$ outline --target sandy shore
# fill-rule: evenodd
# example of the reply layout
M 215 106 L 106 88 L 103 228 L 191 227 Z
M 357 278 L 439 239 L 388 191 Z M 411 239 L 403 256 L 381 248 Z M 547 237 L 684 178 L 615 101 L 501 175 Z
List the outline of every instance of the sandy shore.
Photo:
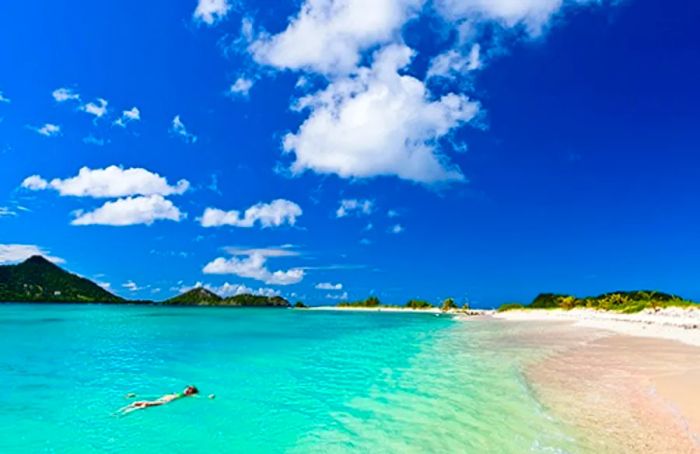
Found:
M 495 318 L 513 321 L 539 321 L 556 320 L 573 322 L 576 326 L 608 330 L 632 336 L 645 337 L 673 340 L 700 347 L 700 310 L 696 309 L 668 308 L 657 311 L 644 311 L 632 314 L 625 314 L 584 309 L 576 309 L 568 311 L 560 310 L 516 310 L 493 314 Z
M 513 311 L 494 315 L 493 323 L 504 324 L 503 344 L 538 345 L 551 345 L 551 353 L 529 364 L 524 373 L 538 399 L 548 411 L 586 437 L 582 452 L 700 453 L 700 339 L 698 332 L 700 310 L 667 309 L 656 313 L 620 314 L 584 310 L 566 311 Z
M 377 312 L 400 313 L 422 313 L 426 314 L 469 315 L 473 316 L 489 314 L 494 311 L 474 309 L 465 311 L 460 309 L 457 310 L 443 311 L 439 308 L 417 309 L 398 307 L 356 307 L 324 306 L 317 306 L 315 307 L 310 307 L 305 310 L 328 311 L 338 311 L 361 312 Z

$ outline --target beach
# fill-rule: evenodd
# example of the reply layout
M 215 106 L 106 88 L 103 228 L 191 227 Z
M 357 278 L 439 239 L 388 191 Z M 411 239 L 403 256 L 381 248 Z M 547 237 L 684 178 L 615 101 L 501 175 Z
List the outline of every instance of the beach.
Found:
M 586 435 L 588 448 L 600 452 L 700 452 L 700 355 L 698 321 L 699 310 L 664 309 L 657 312 L 649 311 L 636 314 L 621 314 L 588 310 L 533 310 L 504 312 L 493 315 L 493 323 L 504 323 L 509 327 L 507 341 L 530 345 L 547 344 L 554 346 L 548 355 L 529 364 L 525 369 L 525 374 L 540 402 L 558 418 Z

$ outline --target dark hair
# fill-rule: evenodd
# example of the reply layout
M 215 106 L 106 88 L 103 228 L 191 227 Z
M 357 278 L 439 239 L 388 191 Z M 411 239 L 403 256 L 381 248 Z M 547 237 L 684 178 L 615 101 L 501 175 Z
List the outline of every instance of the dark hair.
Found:
M 188 394 L 196 394 L 199 392 L 197 388 L 194 386 L 192 385 L 190 385 L 185 388 L 185 393 Z

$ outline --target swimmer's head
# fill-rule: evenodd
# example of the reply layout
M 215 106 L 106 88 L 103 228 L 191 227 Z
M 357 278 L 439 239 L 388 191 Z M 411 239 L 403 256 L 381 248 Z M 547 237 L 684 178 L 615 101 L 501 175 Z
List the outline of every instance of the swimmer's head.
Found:
M 185 396 L 189 396 L 197 394 L 199 392 L 197 388 L 195 386 L 189 385 L 191 386 L 187 386 L 184 390 L 183 393 Z

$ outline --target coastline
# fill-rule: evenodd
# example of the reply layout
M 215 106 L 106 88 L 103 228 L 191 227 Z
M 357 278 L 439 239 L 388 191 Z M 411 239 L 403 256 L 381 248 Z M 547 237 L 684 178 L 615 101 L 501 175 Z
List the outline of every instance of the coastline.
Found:
M 620 334 L 632 336 L 672 340 L 695 346 L 700 348 L 700 308 L 665 308 L 657 311 L 645 310 L 638 313 L 627 314 L 589 309 L 574 309 L 570 310 L 550 309 L 538 309 L 516 310 L 494 313 L 493 318 L 510 321 L 563 321 L 572 322 L 574 326 L 611 331 Z
M 400 307 L 373 307 L 351 306 L 311 306 L 301 310 L 322 311 L 360 312 L 377 312 L 400 313 L 419 313 L 439 315 L 460 315 L 468 317 L 481 316 L 490 315 L 494 310 L 472 309 L 465 310 L 461 309 L 453 309 L 445 311 L 438 307 L 419 309 Z
M 700 452 L 700 374 L 700 331 L 697 324 L 700 311 L 693 309 L 668 309 L 631 314 L 621 314 L 582 309 L 570 311 L 550 310 L 509 311 L 495 314 L 489 321 L 503 325 L 503 345 L 549 345 L 552 349 L 549 354 L 526 366 L 523 373 L 542 405 L 555 416 L 584 436 L 586 451 L 613 452 Z

